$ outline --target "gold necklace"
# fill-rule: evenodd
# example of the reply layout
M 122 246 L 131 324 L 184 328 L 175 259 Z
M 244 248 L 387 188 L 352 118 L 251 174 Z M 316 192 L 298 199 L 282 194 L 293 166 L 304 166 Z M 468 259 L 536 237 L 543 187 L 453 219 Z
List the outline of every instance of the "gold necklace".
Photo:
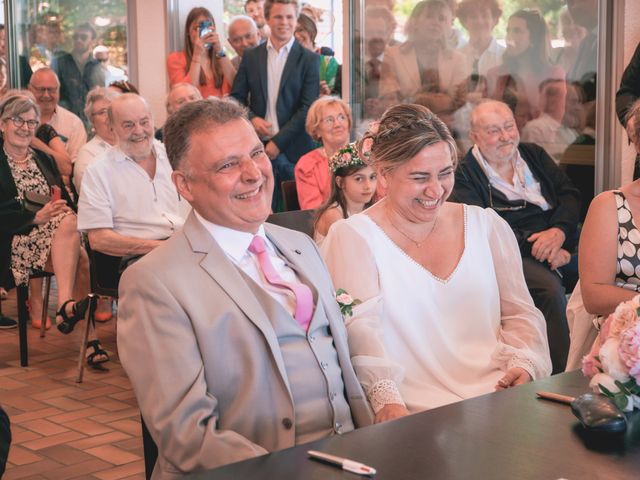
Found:
M 438 218 L 437 215 L 434 221 L 430 230 L 422 240 L 417 241 L 415 240 L 395 225 L 390 216 L 386 211 L 385 213 L 392 227 L 403 236 L 414 244 L 417 248 L 421 248 L 424 243 L 429 238 L 436 228 Z

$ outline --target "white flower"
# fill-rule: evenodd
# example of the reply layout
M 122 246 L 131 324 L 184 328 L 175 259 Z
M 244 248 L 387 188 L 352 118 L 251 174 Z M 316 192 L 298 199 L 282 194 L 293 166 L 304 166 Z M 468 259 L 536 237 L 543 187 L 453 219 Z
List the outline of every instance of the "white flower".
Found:
M 622 332 L 626 330 L 635 324 L 637 320 L 636 309 L 638 308 L 631 305 L 631 301 L 629 302 L 622 303 L 616 308 L 608 333 L 609 337 L 620 338 Z
M 336 297 L 337 302 L 343 305 L 347 306 L 352 304 L 353 303 L 353 299 L 350 295 L 346 293 L 342 293 Z
M 608 374 L 613 380 L 617 380 L 623 383 L 628 381 L 630 379 L 627 366 L 622 362 L 618 351 L 620 342 L 619 338 L 609 337 L 601 347 L 598 354 L 605 374 Z
M 613 379 L 608 375 L 604 373 L 598 373 L 592 377 L 589 386 L 593 391 L 597 393 L 602 393 L 598 385 L 602 385 L 612 393 L 616 393 L 620 390 L 615 384 Z

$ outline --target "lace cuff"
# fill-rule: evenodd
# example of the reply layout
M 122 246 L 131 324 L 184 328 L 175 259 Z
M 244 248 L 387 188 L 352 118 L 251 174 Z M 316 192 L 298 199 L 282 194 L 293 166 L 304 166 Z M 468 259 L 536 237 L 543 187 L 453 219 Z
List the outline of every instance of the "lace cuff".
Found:
M 508 362 L 507 369 L 518 367 L 522 368 L 530 374 L 532 381 L 537 379 L 536 373 L 536 369 L 534 363 L 529 359 L 517 356 L 513 356 Z
M 398 404 L 405 406 L 396 384 L 393 380 L 385 379 L 378 381 L 371 387 L 367 390 L 367 395 L 372 408 L 376 415 L 386 404 Z

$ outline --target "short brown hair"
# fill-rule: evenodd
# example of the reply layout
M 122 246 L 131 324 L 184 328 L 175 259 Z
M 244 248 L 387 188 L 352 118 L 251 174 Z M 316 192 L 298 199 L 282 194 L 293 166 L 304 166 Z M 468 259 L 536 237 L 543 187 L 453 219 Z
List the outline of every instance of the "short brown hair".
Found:
M 217 125 L 223 125 L 231 121 L 239 119 L 247 120 L 247 110 L 232 98 L 218 98 L 210 97 L 209 99 L 192 102 L 185 105 L 169 117 L 163 128 L 164 141 L 168 158 L 173 169 L 188 172 L 190 167 L 183 165 L 183 160 L 190 148 L 191 139 L 194 135 Z
M 297 0 L 266 0 L 263 7 L 265 19 L 269 19 L 271 9 L 274 4 L 294 5 L 296 17 L 298 16 L 300 8 Z
M 489 9 L 494 19 L 499 20 L 502 15 L 502 10 L 498 0 L 463 0 L 457 5 L 456 15 L 462 22 L 471 12 L 481 8 L 485 8 Z

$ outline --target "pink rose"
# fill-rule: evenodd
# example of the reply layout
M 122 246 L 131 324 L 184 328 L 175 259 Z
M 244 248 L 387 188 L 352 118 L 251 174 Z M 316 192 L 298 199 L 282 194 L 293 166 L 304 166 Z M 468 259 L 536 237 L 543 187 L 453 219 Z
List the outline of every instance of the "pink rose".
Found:
M 619 354 L 622 361 L 628 369 L 630 375 L 640 384 L 640 323 L 637 324 L 623 332 L 621 336 L 619 347 Z
M 631 301 L 620 304 L 612 315 L 613 318 L 607 332 L 607 337 L 612 337 L 619 338 L 622 332 L 633 326 L 637 321 L 638 319 L 636 311 L 637 307 L 634 307 Z
M 601 372 L 602 367 L 599 361 L 595 355 L 594 357 L 591 353 L 583 357 L 582 362 L 582 374 L 588 377 L 592 377 Z
M 343 305 L 350 305 L 354 302 L 353 301 L 352 297 L 348 294 L 346 293 L 342 293 L 336 297 L 337 302 Z
M 366 138 L 362 143 L 361 149 L 362 153 L 362 155 L 366 157 L 370 155 L 370 153 L 373 143 L 373 139 L 369 138 Z

